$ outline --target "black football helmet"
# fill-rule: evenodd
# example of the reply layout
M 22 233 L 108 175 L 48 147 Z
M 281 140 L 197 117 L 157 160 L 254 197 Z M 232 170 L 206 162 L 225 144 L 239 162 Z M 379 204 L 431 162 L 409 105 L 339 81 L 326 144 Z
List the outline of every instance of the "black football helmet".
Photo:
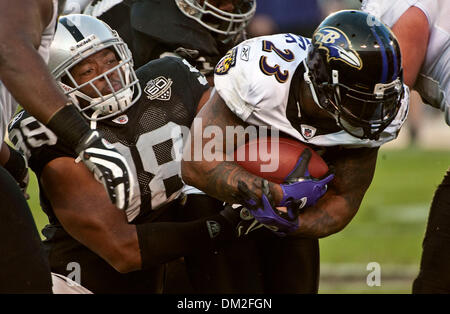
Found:
M 239 35 L 244 30 L 248 23 L 255 13 L 256 9 L 256 0 L 228 0 L 233 9 L 229 11 L 222 10 L 220 6 L 222 3 L 226 5 L 226 0 L 175 0 L 178 7 L 186 16 L 194 20 L 207 29 L 218 34 L 223 35 L 220 39 L 224 42 L 230 41 L 235 35 Z
M 198 68 L 205 75 L 211 74 L 215 65 L 228 50 L 245 38 L 244 28 L 255 13 L 256 7 L 256 0 L 233 0 L 234 12 L 228 12 L 218 9 L 215 5 L 220 2 L 216 0 L 163 0 L 142 0 L 133 2 L 131 6 L 131 25 L 134 33 L 133 46 L 133 55 L 138 66 L 164 55 L 176 54 L 183 57 Z
M 313 34 L 311 43 L 305 63 L 305 81 L 309 84 L 314 100 L 318 106 L 326 110 L 335 118 L 338 125 L 353 136 L 360 138 L 377 139 L 379 135 L 395 118 L 400 107 L 404 90 L 403 82 L 401 56 L 398 42 L 391 30 L 380 21 L 367 13 L 355 10 L 343 10 L 330 15 L 320 24 Z

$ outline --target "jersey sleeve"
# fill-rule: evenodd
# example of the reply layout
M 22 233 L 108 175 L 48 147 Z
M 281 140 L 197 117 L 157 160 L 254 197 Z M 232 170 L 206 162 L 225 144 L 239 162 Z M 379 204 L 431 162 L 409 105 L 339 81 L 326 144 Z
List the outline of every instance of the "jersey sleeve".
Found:
M 186 59 L 180 58 L 175 58 L 179 66 L 185 75 L 185 82 L 188 88 L 191 92 L 194 117 L 197 110 L 197 106 L 204 92 L 206 92 L 210 87 L 206 78 L 200 71 L 190 64 Z
M 219 62 L 215 68 L 214 82 L 216 90 L 232 112 L 244 121 L 250 124 L 278 125 L 281 119 L 285 116 L 284 112 L 288 99 L 291 82 L 295 72 L 305 57 L 309 41 L 301 36 L 287 33 L 268 36 L 259 37 L 248 40 L 231 49 Z
M 239 46 L 228 51 L 215 67 L 214 83 L 217 91 L 228 107 L 234 114 L 244 121 L 246 121 L 255 109 L 256 103 L 252 101 L 251 84 L 252 80 L 249 80 L 247 76 L 250 69 L 244 65 L 238 64 L 236 67 L 237 61 L 237 55 L 239 48 Z
M 77 156 L 69 148 L 61 144 L 54 133 L 35 118 L 27 113 L 26 111 L 22 110 L 14 117 L 9 126 L 9 139 L 16 149 L 22 152 L 27 159 L 30 168 L 35 172 L 39 178 L 45 165 L 56 158 L 69 156 L 75 158 Z

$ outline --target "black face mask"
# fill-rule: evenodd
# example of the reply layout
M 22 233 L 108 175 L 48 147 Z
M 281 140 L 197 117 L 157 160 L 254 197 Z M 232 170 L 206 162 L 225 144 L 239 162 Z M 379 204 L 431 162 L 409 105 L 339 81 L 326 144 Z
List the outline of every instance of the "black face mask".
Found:
M 322 95 L 321 100 L 327 110 L 332 111 L 336 115 L 339 126 L 352 135 L 359 138 L 376 139 L 379 135 L 392 121 L 396 116 L 400 107 L 400 103 L 403 96 L 403 88 L 399 89 L 393 87 L 385 91 L 383 97 L 378 97 L 374 94 L 364 93 L 353 89 L 343 84 L 325 84 L 319 87 L 320 93 Z

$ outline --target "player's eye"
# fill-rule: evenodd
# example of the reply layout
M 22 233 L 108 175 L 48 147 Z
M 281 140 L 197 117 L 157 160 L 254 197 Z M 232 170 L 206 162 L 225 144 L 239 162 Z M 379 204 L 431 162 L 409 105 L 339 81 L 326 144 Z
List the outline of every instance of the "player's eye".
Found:
M 108 60 L 107 59 L 107 64 L 116 64 L 117 62 L 116 58 L 112 58 Z
M 93 74 L 94 70 L 93 68 L 86 68 L 88 69 L 84 69 L 81 73 L 82 76 L 88 76 L 92 74 Z

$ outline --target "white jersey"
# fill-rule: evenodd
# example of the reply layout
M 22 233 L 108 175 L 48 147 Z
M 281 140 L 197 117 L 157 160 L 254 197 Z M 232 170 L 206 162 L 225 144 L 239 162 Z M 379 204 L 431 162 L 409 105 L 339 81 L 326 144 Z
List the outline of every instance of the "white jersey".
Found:
M 343 130 L 338 132 L 326 134 L 316 134 L 314 126 L 308 125 L 301 125 L 297 128 L 292 125 L 287 116 L 287 108 L 291 81 L 294 73 L 298 67 L 304 67 L 303 62 L 307 55 L 307 50 L 310 44 L 310 39 L 291 34 L 277 34 L 279 35 L 265 36 L 251 39 L 243 42 L 228 52 L 216 66 L 214 80 L 216 89 L 232 112 L 244 121 L 250 124 L 260 126 L 271 126 L 303 142 L 319 146 L 370 147 L 377 147 L 388 141 L 395 139 L 407 115 L 409 94 L 407 86 L 400 110 L 396 117 L 391 123 L 380 135 L 378 140 L 361 139 L 353 136 Z
M 4 138 L 6 128 L 10 120 L 14 114 L 18 106 L 17 102 L 6 88 L 0 80 L 0 107 L 1 123 L 0 132 L 1 140 L 5 139 Z M 58 0 L 53 0 L 53 15 L 51 20 L 49 24 L 45 29 L 42 34 L 41 40 L 41 44 L 38 50 L 39 53 L 47 64 L 49 57 L 49 49 L 54 36 L 56 25 L 57 18 L 58 14 Z
M 379 18 L 391 28 L 407 9 L 414 6 L 422 10 L 427 18 L 429 26 L 429 40 L 424 62 L 414 87 L 428 103 L 445 111 L 446 122 L 450 125 L 450 18 L 450 0 L 445 0 L 364 0 L 362 9 L 370 13 Z

